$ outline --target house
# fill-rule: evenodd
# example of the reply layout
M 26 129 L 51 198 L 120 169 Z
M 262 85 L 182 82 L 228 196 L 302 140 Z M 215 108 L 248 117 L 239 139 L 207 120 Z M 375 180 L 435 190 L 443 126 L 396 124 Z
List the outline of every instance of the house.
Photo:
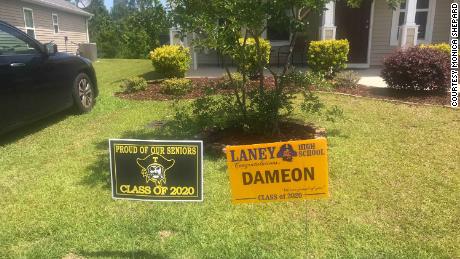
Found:
M 88 25 L 88 21 L 93 15 L 86 12 L 65 0 L 0 0 L 0 20 L 4 21 L 22 30 L 31 36 L 43 43 L 50 42 L 54 42 L 58 47 L 59 51 L 75 54 L 78 48 L 78 44 L 83 43 L 89 43 Z
M 364 0 L 359 8 L 351 8 L 347 6 L 345 1 L 331 1 L 326 6 L 326 10 L 320 15 L 311 18 L 308 29 L 296 42 L 293 60 L 293 64 L 304 65 L 306 60 L 306 47 L 311 40 L 337 39 L 348 39 L 350 43 L 349 63 L 348 68 L 368 68 L 372 66 L 380 66 L 384 58 L 393 52 L 396 48 L 432 43 L 449 42 L 450 16 L 450 0 L 407 0 L 395 9 L 390 8 L 385 0 Z M 290 33 L 272 28 L 268 25 L 268 30 L 262 35 L 271 41 L 272 47 L 271 64 L 276 65 L 285 62 Z M 195 69 L 199 66 L 212 65 L 220 65 L 224 62 L 232 62 L 210 50 L 194 50 L 192 55 L 193 65 Z M 171 29 L 170 36 L 171 44 L 178 44 L 178 29 Z

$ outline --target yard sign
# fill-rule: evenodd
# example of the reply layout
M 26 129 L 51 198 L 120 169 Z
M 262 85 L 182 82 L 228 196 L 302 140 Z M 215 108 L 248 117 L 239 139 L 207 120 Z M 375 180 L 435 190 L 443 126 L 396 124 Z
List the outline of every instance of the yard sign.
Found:
M 202 153 L 203 149 L 202 141 L 172 141 L 134 140 L 112 139 L 109 142 L 112 187 L 112 192 L 113 198 L 120 199 L 131 199 L 157 201 L 203 201 L 203 196 Z
M 304 140 L 261 144 L 237 146 L 227 146 L 226 151 L 228 169 L 230 176 L 233 203 L 269 202 L 274 201 L 284 201 L 306 199 L 314 199 L 328 197 L 328 176 L 327 143 L 326 139 L 322 138 L 320 139 Z

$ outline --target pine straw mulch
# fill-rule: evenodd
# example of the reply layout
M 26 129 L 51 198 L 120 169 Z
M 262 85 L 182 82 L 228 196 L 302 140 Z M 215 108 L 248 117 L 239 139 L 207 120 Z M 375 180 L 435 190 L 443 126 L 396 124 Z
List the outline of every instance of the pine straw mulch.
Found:
M 361 85 L 355 88 L 336 88 L 327 90 L 319 89 L 315 89 L 321 91 L 349 95 L 357 97 L 366 97 L 410 104 L 439 105 L 446 106 L 450 105 L 450 97 L 448 92 L 443 93 L 437 92 L 400 90 L 385 88 L 369 87 Z M 224 78 L 190 78 L 194 87 L 190 92 L 182 96 L 174 96 L 161 93 L 160 88 L 161 80 L 149 81 L 149 85 L 145 91 L 140 91 L 132 93 L 127 93 L 119 92 L 114 95 L 122 98 L 134 100 L 149 100 L 164 101 L 178 99 L 193 99 L 204 96 L 210 90 L 216 94 L 231 94 L 232 90 L 223 88 Z M 273 77 L 265 77 L 265 83 L 267 88 L 273 88 L 274 82 Z M 250 87 L 257 88 L 258 82 L 256 81 L 252 81 Z M 312 90 L 315 90 L 313 86 Z
M 326 129 L 317 127 L 312 124 L 305 124 L 299 121 L 281 121 L 279 125 L 279 132 L 277 133 L 268 132 L 269 134 L 264 134 L 249 132 L 236 128 L 217 129 L 211 130 L 206 130 L 197 135 L 193 136 L 192 139 L 203 140 L 205 151 L 208 153 L 220 155 L 227 145 L 248 145 L 260 143 L 264 143 L 281 142 L 295 140 L 301 140 L 312 139 L 322 137 L 326 137 Z M 164 121 L 154 121 L 145 126 L 148 128 L 158 129 L 160 130 L 168 124 Z
M 309 124 L 304 124 L 292 121 L 281 121 L 279 127 L 279 133 L 265 135 L 247 132 L 241 130 L 236 128 L 231 128 L 215 131 L 206 132 L 199 136 L 203 141 L 205 145 L 205 151 L 217 154 L 223 151 L 225 152 L 225 147 L 228 145 L 248 145 L 260 143 L 267 143 L 312 139 L 320 137 L 326 137 L 326 131 L 322 128 L 317 128 L 313 125 Z
M 208 143 L 225 143 L 228 145 L 242 145 L 260 143 L 274 142 L 295 140 L 310 139 L 320 136 L 322 136 L 326 133 L 324 129 L 318 128 L 311 124 L 302 124 L 301 122 L 289 121 L 282 121 L 279 125 L 279 133 L 263 135 L 257 133 L 245 132 L 237 128 L 231 128 L 215 131 L 204 132 L 201 137 L 206 139 Z

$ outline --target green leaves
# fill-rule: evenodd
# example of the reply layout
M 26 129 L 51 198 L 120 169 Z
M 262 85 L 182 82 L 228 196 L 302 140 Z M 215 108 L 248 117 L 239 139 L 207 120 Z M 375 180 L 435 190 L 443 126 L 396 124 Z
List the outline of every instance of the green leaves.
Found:
M 173 45 L 165 45 L 154 50 L 150 52 L 149 57 L 152 61 L 152 65 L 155 67 L 155 71 L 164 77 L 168 78 L 179 77 L 185 77 L 185 72 L 189 69 L 191 61 L 190 50 L 181 46 Z
M 132 0 L 128 5 L 118 4 L 114 7 L 110 13 L 106 10 L 102 0 L 94 0 L 88 11 L 94 14 L 93 18 L 89 20 L 89 24 L 90 40 L 97 43 L 99 56 L 112 58 L 116 57 L 123 58 L 145 58 L 147 53 L 152 49 L 160 46 L 160 36 L 167 34 L 171 25 L 169 16 L 163 6 L 155 0 Z
M 348 59 L 349 45 L 349 41 L 345 39 L 343 40 L 333 40 L 313 41 L 310 43 L 307 55 L 307 61 L 313 71 L 318 72 L 324 73 L 328 76 L 332 76 L 333 74 L 346 67 L 346 63 Z

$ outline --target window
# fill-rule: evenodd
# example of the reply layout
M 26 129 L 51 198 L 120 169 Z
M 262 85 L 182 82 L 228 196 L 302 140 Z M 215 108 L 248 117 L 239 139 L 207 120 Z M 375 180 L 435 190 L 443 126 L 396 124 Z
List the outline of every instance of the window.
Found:
M 416 13 L 415 18 L 415 22 L 418 26 L 419 24 L 418 33 L 418 40 L 425 40 L 427 35 L 427 30 L 426 32 L 427 27 L 428 17 L 430 9 L 429 8 L 429 0 L 417 0 Z
M 34 54 L 39 52 L 35 48 L 30 48 L 28 43 L 25 40 L 21 39 L 5 30 L 0 27 L 0 56 L 6 56 L 26 54 Z
M 269 20 L 267 26 L 267 39 L 268 39 L 272 41 L 289 41 L 290 37 L 290 33 L 289 28 L 273 21 Z
M 52 15 L 52 19 L 54 31 L 55 35 L 57 33 L 59 33 L 58 15 L 54 13 Z
M 290 41 L 290 36 L 289 21 L 286 19 L 268 19 L 267 21 L 266 38 L 267 39 L 271 41 L 286 42 Z M 293 16 L 292 15 L 291 10 L 287 8 L 284 12 L 289 17 Z
M 25 29 L 27 34 L 32 37 L 35 38 L 35 30 L 33 17 L 33 13 L 32 9 L 24 8 L 23 7 L 25 25 Z
M 417 38 L 418 42 L 423 43 L 431 43 L 432 31 L 435 10 L 436 0 L 416 0 L 415 20 L 415 24 L 418 25 L 418 34 Z M 399 8 L 395 10 L 393 14 L 393 18 L 391 34 L 391 45 L 398 45 L 399 39 L 400 30 L 400 26 L 404 24 L 406 20 L 407 14 L 407 1 L 402 3 L 401 3 Z

